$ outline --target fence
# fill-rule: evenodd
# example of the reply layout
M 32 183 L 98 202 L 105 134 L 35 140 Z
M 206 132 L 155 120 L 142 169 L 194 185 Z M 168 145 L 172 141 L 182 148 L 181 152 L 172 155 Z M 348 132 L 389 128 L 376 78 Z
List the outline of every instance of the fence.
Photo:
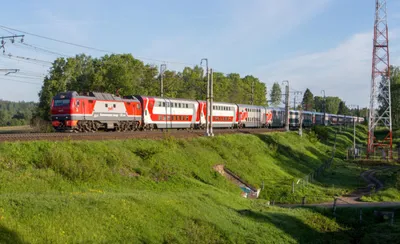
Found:
M 397 145 L 399 146 L 393 148 L 392 153 L 392 157 L 390 157 L 389 153 L 388 148 L 377 148 L 372 154 L 367 157 L 367 150 L 366 146 L 356 145 L 356 150 L 354 153 L 354 147 L 348 148 L 347 155 L 347 159 L 365 160 L 386 161 L 396 161 L 400 162 L 400 145 Z

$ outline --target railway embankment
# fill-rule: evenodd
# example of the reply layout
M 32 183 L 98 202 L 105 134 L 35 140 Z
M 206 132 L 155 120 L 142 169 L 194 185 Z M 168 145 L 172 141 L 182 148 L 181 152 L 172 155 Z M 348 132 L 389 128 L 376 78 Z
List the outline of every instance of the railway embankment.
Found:
M 350 191 L 359 186 L 358 167 L 335 157 L 331 168 L 322 175 L 305 184 L 299 181 L 331 157 L 331 145 L 325 143 L 315 133 L 305 133 L 302 138 L 296 132 L 284 133 L 223 135 L 210 138 L 203 137 L 184 139 L 169 137 L 159 140 L 136 139 L 97 141 L 49 141 L 5 142 L 0 144 L 0 242 L 22 243 L 117 242 L 177 243 L 181 242 L 210 243 L 276 242 L 291 243 L 312 241 L 317 242 L 348 240 L 351 236 L 345 224 L 336 222 L 328 213 L 307 209 L 284 209 L 268 205 L 272 201 L 287 203 L 298 202 L 305 195 L 310 196 L 309 202 L 319 202 Z M 247 199 L 241 196 L 242 190 L 212 168 L 218 164 L 223 164 L 242 181 L 256 189 L 261 189 L 258 199 Z M 293 191 L 293 184 L 299 182 Z

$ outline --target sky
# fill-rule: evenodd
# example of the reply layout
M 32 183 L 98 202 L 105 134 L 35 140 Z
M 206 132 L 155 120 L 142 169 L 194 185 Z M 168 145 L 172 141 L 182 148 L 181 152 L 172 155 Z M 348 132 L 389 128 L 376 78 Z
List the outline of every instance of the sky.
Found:
M 75 0 L 66 1 L 34 0 L 21 0 L 17 1 L 5 1 L 2 5 L 2 21 L 0 25 L 31 33 L 78 44 L 93 47 L 115 53 L 131 53 L 134 57 L 151 64 L 160 65 L 160 60 L 165 61 L 168 69 L 180 71 L 186 66 L 199 65 L 202 58 L 208 58 L 210 67 L 220 72 L 255 76 L 267 84 L 267 89 L 271 88 L 273 83 L 289 80 L 292 91 L 304 91 L 307 87 L 316 95 L 321 95 L 321 90 L 325 90 L 326 96 L 338 96 L 349 105 L 367 106 L 369 101 L 374 13 L 375 0 L 246 0 L 206 0 L 202 1 L 164 0 L 131 1 Z M 47 73 L 53 60 L 61 55 L 72 56 L 79 53 L 84 53 L 98 57 L 108 53 L 73 46 L 40 38 L 30 35 L 25 35 L 23 45 L 17 37 L 14 43 L 6 39 L 4 56 L 0 51 L 0 68 L 19 69 L 19 73 L 4 75 L 0 72 L 0 99 L 15 101 L 37 101 L 43 78 Z M 391 64 L 400 66 L 400 0 L 388 0 L 388 20 L 390 31 L 390 48 Z M 0 35 L 5 36 L 12 34 L 0 28 Z M 14 34 L 22 34 L 17 31 L 10 31 Z

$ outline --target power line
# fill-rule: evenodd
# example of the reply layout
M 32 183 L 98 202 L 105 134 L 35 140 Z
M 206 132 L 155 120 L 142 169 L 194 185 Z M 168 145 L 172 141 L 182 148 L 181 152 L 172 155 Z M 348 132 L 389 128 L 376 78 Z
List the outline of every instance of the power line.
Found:
M 35 62 L 40 62 L 45 63 L 52 64 L 52 62 L 45 60 L 36 59 L 22 56 L 17 56 L 10 54 L 9 54 L 6 56 L 13 57 L 18 59 L 22 59 Z
M 58 56 L 69 57 L 72 55 L 68 55 L 60 53 L 53 51 L 40 47 L 24 42 L 25 43 L 18 44 L 20 43 L 16 44 L 16 46 L 20 46 L 21 44 L 28 48 L 33 49 L 37 51 L 41 51 L 46 53 L 55 55 Z
M 40 38 L 49 40 L 65 44 L 78 47 L 84 48 L 100 52 L 109 53 L 114 53 L 112 52 L 107 50 L 101 49 L 96 48 L 79 44 L 74 43 L 56 39 L 54 38 L 44 36 L 28 32 L 12 28 L 1 25 L 0 24 L 0 28 L 4 29 L 11 30 L 22 33 Z
M 5 55 L 0 55 L 0 58 L 2 58 L 18 62 L 23 62 L 32 64 L 37 65 L 44 67 L 50 68 L 52 66 L 47 64 L 41 63 L 39 63 L 26 60 L 20 59 L 19 60 L 12 57 L 9 57 Z
M 97 48 L 79 44 L 74 43 L 61 40 L 32 33 L 12 28 L 1 25 L 0 24 L 0 28 L 4 29 L 11 30 L 40 38 L 57 42 L 69 45 L 96 51 L 105 53 L 109 53 L 114 54 L 114 52 L 107 50 Z M 196 64 L 181 62 L 169 61 L 151 58 L 144 57 L 140 56 L 134 56 L 135 58 L 145 60 L 157 62 L 162 63 L 185 65 L 195 66 Z
M 16 34 L 12 32 L 7 29 L 3 28 L 0 28 L 7 32 L 13 35 L 14 35 Z
M 37 76 L 29 75 L 19 74 L 17 75 L 9 75 L 7 76 L 12 77 L 26 79 L 40 79 L 40 80 L 44 79 L 45 76 Z
M 34 82 L 23 81 L 11 79 L 5 78 L 0 77 L 0 80 L 3 80 L 10 81 L 23 83 L 37 85 L 42 85 L 42 84 Z

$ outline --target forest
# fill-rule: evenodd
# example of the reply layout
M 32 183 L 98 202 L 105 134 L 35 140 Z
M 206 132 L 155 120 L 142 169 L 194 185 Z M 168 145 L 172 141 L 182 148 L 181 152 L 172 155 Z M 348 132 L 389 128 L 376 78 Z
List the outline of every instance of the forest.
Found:
M 37 107 L 37 104 L 33 102 L 16 102 L 6 101 L 0 100 L 0 126 L 11 126 L 24 125 L 29 124 L 32 117 Z

